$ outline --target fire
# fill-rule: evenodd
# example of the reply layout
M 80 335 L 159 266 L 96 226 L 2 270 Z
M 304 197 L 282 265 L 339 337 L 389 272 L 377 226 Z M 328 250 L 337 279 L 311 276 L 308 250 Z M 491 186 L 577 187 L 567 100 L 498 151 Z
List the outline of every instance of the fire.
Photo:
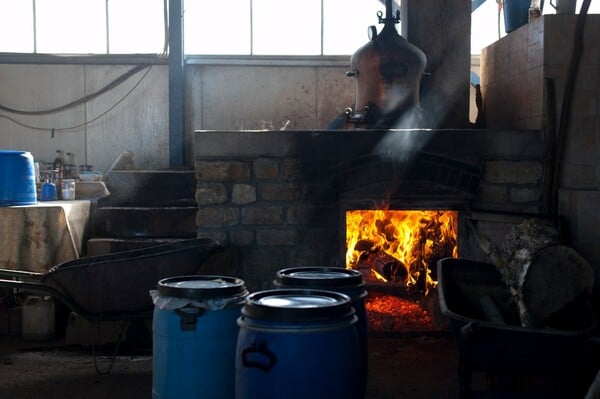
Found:
M 430 331 L 436 329 L 428 313 L 412 300 L 379 293 L 371 293 L 366 299 L 365 306 L 368 311 L 369 328 L 373 331 L 391 331 L 395 332 L 408 331 Z
M 357 269 L 369 268 L 371 275 L 379 280 L 404 284 L 408 287 L 422 284 L 425 292 L 437 284 L 430 276 L 430 267 L 440 258 L 449 256 L 458 257 L 457 234 L 457 212 L 444 210 L 393 210 L 380 209 L 376 210 L 354 210 L 346 212 L 346 267 Z

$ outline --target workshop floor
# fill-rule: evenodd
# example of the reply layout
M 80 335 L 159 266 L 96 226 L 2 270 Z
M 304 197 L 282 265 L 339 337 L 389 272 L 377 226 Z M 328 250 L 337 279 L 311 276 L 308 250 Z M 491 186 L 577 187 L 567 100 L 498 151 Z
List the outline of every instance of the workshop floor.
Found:
M 90 347 L 66 347 L 61 340 L 43 343 L 29 342 L 13 337 L 0 336 L 0 398 L 21 399 L 101 399 L 150 398 L 152 385 L 152 356 L 148 351 L 132 351 L 124 347 L 116 359 L 109 374 L 97 374 Z M 456 346 L 450 337 L 424 336 L 409 337 L 371 337 L 369 341 L 369 376 L 367 399 L 453 399 L 458 397 L 458 387 L 456 370 L 457 362 Z M 107 358 L 100 357 L 96 364 L 101 371 L 110 365 Z

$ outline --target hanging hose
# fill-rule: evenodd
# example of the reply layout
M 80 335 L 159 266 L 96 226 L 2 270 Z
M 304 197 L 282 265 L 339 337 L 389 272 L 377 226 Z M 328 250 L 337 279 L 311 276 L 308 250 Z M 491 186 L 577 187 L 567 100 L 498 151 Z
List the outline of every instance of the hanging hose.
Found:
M 93 360 L 96 372 L 101 375 L 104 374 L 108 374 L 112 368 L 114 364 L 120 345 L 124 338 L 125 333 L 129 324 L 128 320 L 123 321 L 121 328 L 119 332 L 113 353 L 108 357 L 109 361 L 108 367 L 104 370 L 100 370 L 98 363 L 98 357 L 95 348 L 96 348 L 97 330 L 99 322 L 97 319 L 92 322 L 92 350 Z
M 585 24 L 586 26 L 587 15 L 591 0 L 583 0 L 583 2 L 577 19 L 573 41 L 573 50 L 568 68 L 564 92 L 562 100 L 562 104 L 556 140 L 555 160 L 553 173 L 552 196 L 552 204 L 551 215 L 558 215 L 558 196 L 561 167 L 564 154 L 565 143 L 572 111 L 572 103 L 578 70 L 583 51 Z
M 501 15 L 503 7 L 503 0 L 496 0 L 498 6 L 497 23 L 497 27 L 498 39 L 502 38 L 501 37 Z

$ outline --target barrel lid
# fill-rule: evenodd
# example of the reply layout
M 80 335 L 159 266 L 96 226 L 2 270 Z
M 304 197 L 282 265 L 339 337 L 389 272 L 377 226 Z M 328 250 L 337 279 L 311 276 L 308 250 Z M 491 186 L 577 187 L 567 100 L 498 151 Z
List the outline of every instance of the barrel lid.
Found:
M 159 281 L 157 288 L 160 295 L 173 297 L 203 300 L 214 298 L 232 297 L 246 294 L 245 282 L 238 278 L 226 276 L 212 275 L 194 275 L 192 276 L 181 276 L 166 278 Z
M 0 150 L 0 155 L 27 155 L 25 156 L 31 155 L 31 153 L 27 151 L 17 150 Z
M 303 321 L 312 321 L 345 316 L 353 313 L 350 297 L 342 293 L 324 290 L 296 289 L 275 289 L 256 292 L 249 295 L 241 313 L 246 316 L 268 320 Z
M 282 269 L 277 272 L 276 277 L 276 283 L 287 287 L 326 288 L 331 289 L 352 286 L 360 286 L 364 285 L 362 278 L 362 274 L 358 271 L 353 269 L 347 269 L 339 267 L 329 267 L 309 266 L 307 267 L 295 267 Z

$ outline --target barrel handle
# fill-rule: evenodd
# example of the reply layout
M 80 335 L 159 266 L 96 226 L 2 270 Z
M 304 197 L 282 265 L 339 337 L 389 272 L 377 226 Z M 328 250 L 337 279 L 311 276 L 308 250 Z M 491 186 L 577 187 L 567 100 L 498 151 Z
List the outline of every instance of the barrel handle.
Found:
M 180 316 L 180 327 L 182 331 L 196 331 L 197 318 L 202 316 L 205 312 L 205 310 L 200 308 L 194 307 L 187 307 L 175 310 L 175 313 Z
M 267 349 L 266 343 L 262 342 L 258 344 L 253 343 L 251 347 L 247 348 L 242 351 L 242 362 L 244 367 L 251 368 L 257 368 L 265 372 L 269 372 L 275 365 L 277 361 L 276 356 L 273 352 Z M 254 354 L 258 355 L 256 360 L 251 360 L 248 358 Z M 259 361 L 264 360 L 264 362 Z M 259 358 L 264 357 L 263 359 Z

